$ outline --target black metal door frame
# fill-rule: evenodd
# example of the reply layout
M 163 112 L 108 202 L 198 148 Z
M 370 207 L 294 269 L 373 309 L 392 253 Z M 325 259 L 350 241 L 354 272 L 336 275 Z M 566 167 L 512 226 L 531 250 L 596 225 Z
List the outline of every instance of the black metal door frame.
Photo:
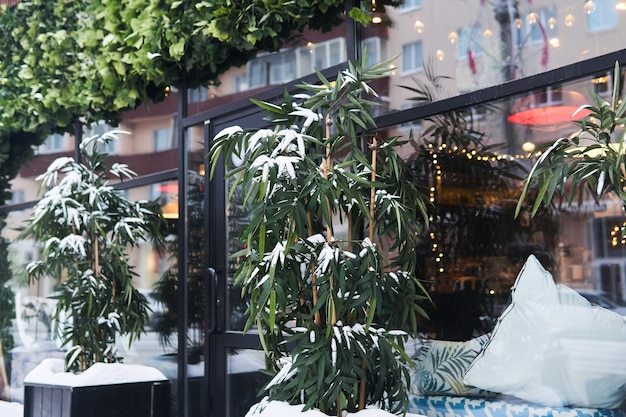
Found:
M 227 388 L 224 382 L 227 378 L 227 355 L 229 349 L 259 349 L 258 335 L 227 330 L 228 264 L 228 246 L 226 240 L 227 232 L 225 175 L 223 160 L 217 163 L 212 180 L 205 174 L 204 212 L 205 216 L 205 256 L 207 268 L 205 275 L 206 300 L 205 309 L 207 327 L 205 337 L 205 372 L 202 391 L 208 394 L 202 399 L 206 417 L 225 417 L 228 408 Z M 211 139 L 223 128 L 239 124 L 243 129 L 264 127 L 263 114 L 261 109 L 246 98 L 221 107 L 188 116 L 186 105 L 180 104 L 177 120 L 179 155 L 178 179 L 179 187 L 179 242 L 184 242 L 179 249 L 179 259 L 187 259 L 187 239 L 189 234 L 187 219 L 187 194 L 188 146 L 185 134 L 189 128 L 203 126 L 205 156 L 211 145 Z M 187 367 L 188 361 L 186 347 L 188 313 L 187 308 L 188 293 L 187 278 L 187 268 L 179 268 L 179 279 L 178 376 L 177 394 L 179 399 L 178 417 L 190 417 L 188 412 L 189 392 Z M 281 102 L 285 88 L 291 92 L 296 91 L 298 83 L 318 81 L 317 75 L 313 74 L 282 86 L 275 87 L 255 95 L 256 99 L 272 102 Z M 345 68 L 345 63 L 321 71 L 329 79 L 333 79 L 339 70 Z M 210 161 L 205 157 L 206 173 L 210 172 Z M 180 91 L 181 100 L 186 101 L 184 91 Z

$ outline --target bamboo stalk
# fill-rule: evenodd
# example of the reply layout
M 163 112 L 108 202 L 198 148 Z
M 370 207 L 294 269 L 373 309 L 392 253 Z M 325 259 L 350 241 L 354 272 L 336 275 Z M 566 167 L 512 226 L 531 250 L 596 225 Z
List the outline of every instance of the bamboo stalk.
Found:
M 326 156 L 325 160 L 323 164 L 323 173 L 324 179 L 327 179 L 331 169 L 331 148 L 330 144 L 327 144 L 326 149 Z M 330 301 L 331 323 L 334 325 L 337 321 L 336 312 L 332 296 Z M 333 239 L 332 224 L 328 221 L 326 225 L 327 237 L 327 242 L 331 243 Z M 328 114 L 326 117 L 326 137 L 329 138 L 330 136 L 330 122 Z M 332 213 L 331 203 L 328 197 L 326 197 L 326 201 L 328 213 Z M 331 276 L 329 280 L 330 287 L 332 295 L 333 287 L 333 277 Z
M 369 235 L 370 241 L 374 242 L 374 231 L 375 225 L 374 216 L 375 196 L 376 190 L 374 186 L 372 186 L 370 192 L 370 203 L 369 210 L 370 214 L 369 227 Z M 372 164 L 371 181 L 373 184 L 376 180 L 377 158 L 377 140 L 374 136 L 372 146 Z M 365 401 L 366 379 L 364 378 L 360 380 L 359 395 L 359 410 L 363 410 L 365 407 Z M 365 370 L 366 366 L 365 360 L 362 361 L 362 369 Z
M 331 168 L 331 147 L 329 142 L 326 147 L 326 152 L 325 159 L 323 163 L 323 176 L 327 181 Z M 336 311 L 333 298 L 332 294 L 330 300 L 331 324 L 336 324 L 337 320 Z M 327 241 L 330 245 L 333 239 L 332 225 L 330 221 L 326 223 Z M 329 115 L 327 115 L 325 121 L 325 127 L 326 139 L 330 138 L 330 127 L 331 123 Z M 337 416 L 342 417 L 342 411 L 340 399 L 338 396 L 336 399 Z M 328 197 L 326 197 L 327 208 L 329 215 L 332 213 L 331 208 L 331 203 Z M 333 279 L 332 275 L 329 279 L 330 291 L 331 294 L 333 293 Z
M 374 241 L 374 234 L 375 222 L 374 215 L 375 197 L 376 189 L 372 185 L 370 195 L 370 206 L 369 237 L 372 242 Z M 374 136 L 372 147 L 372 163 L 371 182 L 374 183 L 377 179 L 376 175 L 377 163 L 377 140 Z
M 315 284 L 316 283 L 315 266 L 314 264 L 311 265 L 312 279 L 312 290 L 313 306 L 317 306 L 318 299 L 317 290 Z M 309 236 L 312 236 L 314 232 L 311 212 L 307 212 L 308 230 Z M 321 316 L 319 310 L 315 312 L 314 321 L 317 326 L 321 326 Z

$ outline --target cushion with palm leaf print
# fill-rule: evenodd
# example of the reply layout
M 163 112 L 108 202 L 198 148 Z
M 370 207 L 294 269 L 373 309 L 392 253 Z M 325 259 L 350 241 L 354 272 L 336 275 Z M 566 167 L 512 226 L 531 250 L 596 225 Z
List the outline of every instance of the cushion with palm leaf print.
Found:
M 489 339 L 490 333 L 464 342 L 435 340 L 424 340 L 415 359 L 416 366 L 411 379 L 411 393 L 419 395 L 445 395 L 491 397 L 497 394 L 467 385 L 463 381 L 466 372 L 478 354 Z

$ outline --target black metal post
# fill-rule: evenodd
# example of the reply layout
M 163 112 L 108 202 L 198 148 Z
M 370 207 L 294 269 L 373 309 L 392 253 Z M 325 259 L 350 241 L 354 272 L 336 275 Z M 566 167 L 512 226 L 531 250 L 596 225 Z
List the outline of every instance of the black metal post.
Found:
M 347 59 L 350 63 L 361 59 L 362 55 L 362 29 L 361 25 L 353 20 L 348 13 L 353 7 L 360 7 L 360 0 L 346 0 L 345 4 L 346 14 L 346 37 Z
M 75 139 L 74 144 L 74 158 L 76 162 L 80 164 L 82 161 L 82 156 L 80 150 L 80 146 L 82 142 L 83 136 L 83 132 L 82 130 L 83 126 L 79 119 L 74 122 L 74 135 Z
M 178 405 L 178 417 L 188 417 L 188 351 L 187 347 L 188 301 L 188 240 L 189 236 L 188 229 L 188 183 L 187 179 L 188 163 L 188 147 L 183 120 L 187 115 L 188 110 L 187 91 L 187 85 L 184 75 L 178 92 L 178 112 L 176 118 L 176 133 L 178 140 L 178 234 L 178 361 L 177 387 Z

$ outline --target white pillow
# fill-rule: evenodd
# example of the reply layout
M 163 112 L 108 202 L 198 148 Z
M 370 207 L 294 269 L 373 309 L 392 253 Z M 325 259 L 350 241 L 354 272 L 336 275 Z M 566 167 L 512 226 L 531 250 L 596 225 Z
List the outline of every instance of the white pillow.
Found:
M 465 383 L 482 389 L 515 396 L 524 400 L 548 406 L 571 406 L 601 408 L 616 408 L 626 399 L 626 321 L 620 316 L 606 309 L 592 305 L 576 292 L 564 286 L 555 284 L 551 274 L 544 269 L 532 254 L 520 272 L 512 289 L 512 302 L 501 316 L 489 342 L 473 362 L 464 379 Z

